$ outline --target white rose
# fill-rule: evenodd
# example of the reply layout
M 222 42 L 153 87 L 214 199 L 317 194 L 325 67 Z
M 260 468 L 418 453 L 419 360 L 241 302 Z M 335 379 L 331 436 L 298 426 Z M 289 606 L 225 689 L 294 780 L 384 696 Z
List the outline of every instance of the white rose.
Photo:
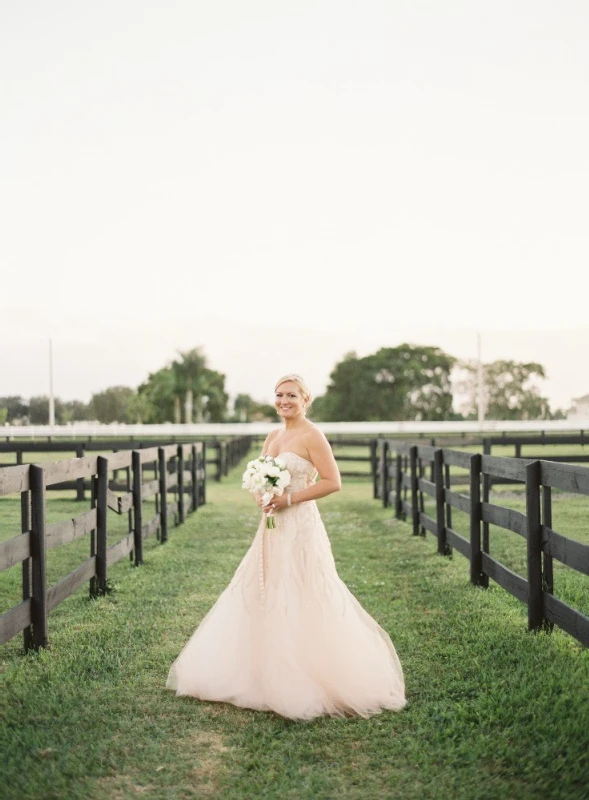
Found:
M 259 490 L 263 489 L 266 483 L 264 476 L 259 474 L 257 474 L 252 477 L 252 488 L 255 490 Z
M 289 470 L 284 470 L 286 471 L 281 472 L 278 478 L 278 485 L 282 488 L 286 488 L 290 484 L 291 480 L 291 476 Z

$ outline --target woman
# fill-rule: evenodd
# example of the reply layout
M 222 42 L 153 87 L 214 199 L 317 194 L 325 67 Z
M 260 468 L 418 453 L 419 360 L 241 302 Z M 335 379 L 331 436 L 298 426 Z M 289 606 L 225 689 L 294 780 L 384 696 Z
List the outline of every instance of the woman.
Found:
M 283 376 L 275 386 L 275 407 L 285 426 L 268 434 L 261 455 L 281 456 L 292 476 L 286 492 L 265 506 L 259 493 L 253 497 L 264 513 L 254 540 L 229 584 L 171 666 L 166 685 L 180 695 L 189 695 L 205 700 L 225 701 L 241 707 L 272 711 L 291 719 L 310 719 L 324 714 L 369 716 L 383 709 L 401 710 L 405 704 L 403 670 L 390 637 L 363 608 L 339 578 L 328 539 L 315 500 L 341 489 L 340 475 L 331 448 L 322 432 L 305 417 L 312 396 L 300 375 Z M 277 527 L 268 530 L 265 514 L 274 513 Z

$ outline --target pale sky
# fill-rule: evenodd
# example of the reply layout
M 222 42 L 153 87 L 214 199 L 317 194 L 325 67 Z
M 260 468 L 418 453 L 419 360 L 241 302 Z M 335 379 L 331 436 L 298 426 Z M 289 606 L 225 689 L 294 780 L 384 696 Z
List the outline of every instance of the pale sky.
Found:
M 320 394 L 336 361 L 353 348 L 361 355 L 406 341 L 440 346 L 457 357 L 476 357 L 476 331 L 482 331 L 483 359 L 539 360 L 549 371 L 543 390 L 557 407 L 589 391 L 589 199 L 589 4 L 581 0 L 398 1 L 230 2 L 125 0 L 0 2 L 0 394 L 39 394 L 48 392 L 47 339 L 53 337 L 56 395 L 82 399 L 113 384 L 136 385 L 182 350 L 202 345 L 212 367 L 226 373 L 228 390 L 269 399 L 276 375 L 299 370 Z

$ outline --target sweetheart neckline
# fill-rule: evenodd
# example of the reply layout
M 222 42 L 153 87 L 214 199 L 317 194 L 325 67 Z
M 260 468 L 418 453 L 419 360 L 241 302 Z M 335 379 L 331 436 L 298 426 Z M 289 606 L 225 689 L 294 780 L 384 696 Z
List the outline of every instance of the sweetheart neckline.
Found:
M 299 455 L 299 454 L 293 451 L 283 451 L 276 456 L 273 458 L 277 458 L 281 456 L 286 454 L 290 454 L 294 455 L 310 464 L 313 466 L 315 465 L 308 459 Z

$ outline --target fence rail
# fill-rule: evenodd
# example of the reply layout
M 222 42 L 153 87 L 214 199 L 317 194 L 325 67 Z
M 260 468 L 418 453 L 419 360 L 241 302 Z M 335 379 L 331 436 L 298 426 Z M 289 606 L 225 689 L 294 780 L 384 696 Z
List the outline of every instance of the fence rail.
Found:
M 414 535 L 426 535 L 427 530 L 437 539 L 438 553 L 449 556 L 454 548 L 470 561 L 470 583 L 488 587 L 489 578 L 528 606 L 528 628 L 535 629 L 556 625 L 589 648 L 589 619 L 576 609 L 554 596 L 553 559 L 589 577 L 589 546 L 564 536 L 552 528 L 552 488 L 589 496 L 589 468 L 545 460 L 494 456 L 381 439 L 378 446 L 378 462 L 374 474 L 374 497 L 382 500 L 384 507 L 393 506 L 397 519 L 410 520 Z M 518 575 L 489 553 L 489 524 L 514 532 L 526 540 L 527 554 L 526 577 Z M 525 484 L 526 513 L 490 503 L 491 480 Z M 470 516 L 469 537 L 463 536 L 452 527 L 453 508 Z M 435 505 L 435 517 L 426 513 L 424 496 L 433 497 Z M 451 485 L 468 486 L 468 494 L 452 490 Z M 461 469 L 463 473 L 450 475 L 450 467 Z
M 64 441 L 26 442 L 20 441 L 0 442 L 0 453 L 15 454 L 17 465 L 24 465 L 24 454 L 75 452 L 78 459 L 82 459 L 92 452 L 103 452 L 111 450 L 115 453 L 136 450 L 144 451 L 159 445 L 154 441 L 119 440 L 114 439 L 98 441 L 92 440 L 86 441 L 74 440 Z M 251 446 L 252 437 L 243 436 L 232 439 L 208 441 L 204 440 L 198 443 L 204 448 L 204 458 L 206 465 L 215 467 L 215 480 L 220 481 L 241 459 L 249 450 Z M 47 487 L 48 491 L 76 490 L 77 499 L 83 502 L 86 498 L 86 492 L 91 491 L 91 481 L 85 481 L 83 476 L 74 477 L 71 473 L 64 473 L 64 480 Z M 180 444 L 191 444 L 191 442 L 176 442 L 167 446 L 171 448 Z M 0 462 L 0 469 L 11 465 Z M 117 469 L 125 469 L 122 461 Z M 109 455 L 110 463 L 114 464 L 113 457 Z M 210 451 L 214 451 L 214 457 L 209 457 Z
M 515 457 L 521 457 L 523 451 L 543 449 L 548 445 L 589 445 L 589 435 L 582 431 L 577 434 L 540 435 L 532 434 L 513 436 L 504 432 L 499 436 L 482 436 L 462 435 L 431 437 L 421 434 L 413 443 L 399 437 L 394 440 L 407 444 L 421 442 L 437 447 L 461 447 L 474 446 L 479 447 L 489 456 L 495 446 L 513 446 Z M 61 440 L 27 442 L 22 440 L 0 442 L 0 453 L 15 454 L 17 463 L 23 463 L 23 454 L 45 452 L 76 452 L 77 457 L 83 457 L 88 452 L 111 450 L 141 449 L 154 446 L 155 441 L 125 440 L 91 440 L 85 441 L 79 439 L 67 441 Z M 342 478 L 363 478 L 376 480 L 375 475 L 378 463 L 377 452 L 377 439 L 359 436 L 330 435 L 328 439 L 340 468 Z M 215 467 L 214 478 L 219 481 L 252 446 L 263 444 L 264 437 L 251 435 L 227 439 L 206 439 L 207 453 L 207 465 Z M 589 453 L 577 453 L 551 456 L 550 460 L 568 462 L 589 462 Z M 78 499 L 83 499 L 91 487 L 80 480 L 76 487 L 65 483 L 60 488 L 77 488 Z M 492 484 L 507 482 L 502 477 L 492 479 Z
M 0 572 L 22 562 L 22 602 L 0 616 L 0 645 L 23 631 L 25 650 L 48 646 L 48 613 L 84 584 L 88 582 L 91 597 L 107 592 L 107 574 L 110 566 L 128 555 L 136 566 L 143 563 L 143 541 L 155 533 L 162 544 L 167 540 L 170 526 L 182 523 L 187 513 L 195 511 L 206 501 L 205 447 L 203 443 L 171 445 L 70 459 L 44 464 L 30 464 L 0 468 L 0 496 L 20 493 L 21 499 L 21 534 L 0 543 Z M 51 525 L 46 522 L 47 491 L 55 486 L 63 486 L 66 477 L 74 487 L 79 480 L 89 479 L 92 491 L 91 509 L 69 519 Z M 90 555 L 83 563 L 52 586 L 47 587 L 46 558 L 49 550 L 72 542 L 89 535 Z M 127 516 L 128 533 L 117 542 L 107 546 L 110 512 Z M 155 497 L 155 514 L 144 521 L 145 501 Z M 121 485 L 114 479 L 121 469 L 128 479 Z M 149 470 L 156 477 L 146 481 Z

